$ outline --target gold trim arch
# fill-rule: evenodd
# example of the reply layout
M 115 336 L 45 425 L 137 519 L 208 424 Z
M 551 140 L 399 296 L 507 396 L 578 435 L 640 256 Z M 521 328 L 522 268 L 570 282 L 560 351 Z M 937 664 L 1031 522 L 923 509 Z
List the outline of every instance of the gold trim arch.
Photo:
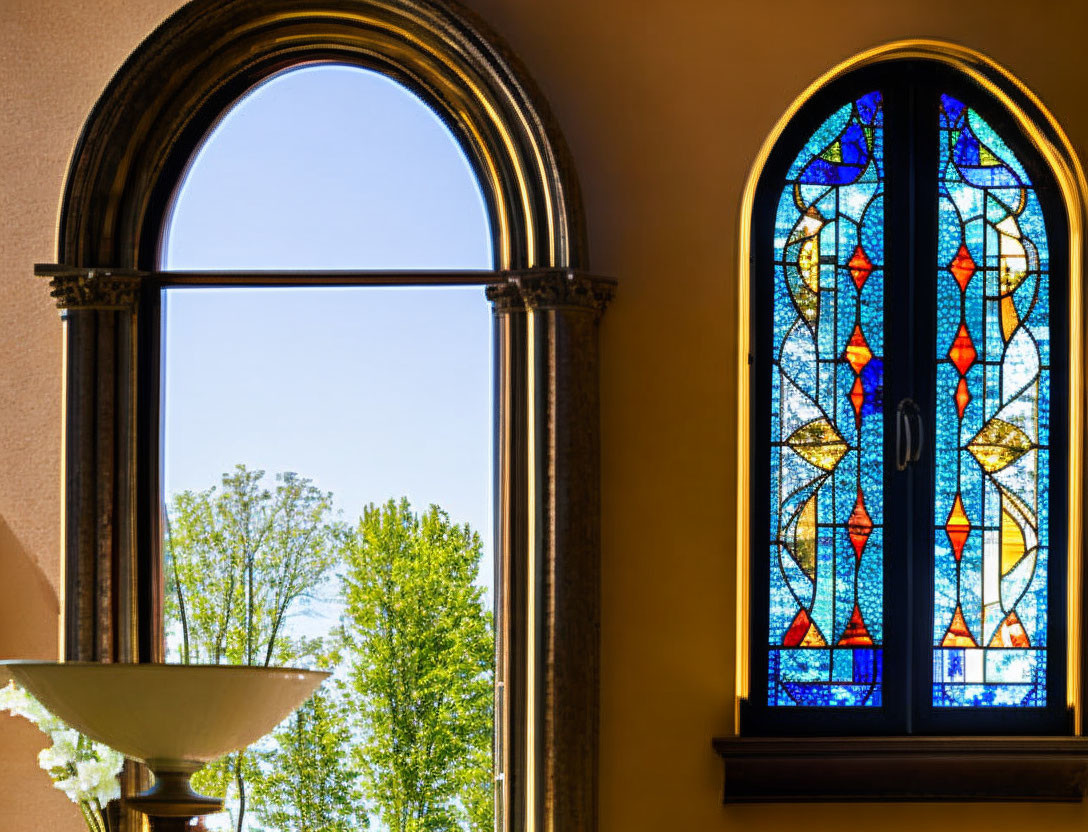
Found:
M 221 115 L 248 90 L 281 71 L 309 63 L 342 63 L 376 70 L 410 87 L 447 122 L 473 164 L 489 207 L 497 269 L 588 268 L 580 193 L 564 142 L 542 97 L 519 62 L 482 21 L 455 3 L 432 0 L 194 0 L 169 18 L 133 52 L 97 102 L 72 157 L 57 230 L 59 264 L 153 270 L 164 212 L 192 154 Z
M 1005 68 L 974 49 L 948 42 L 919 39 L 893 42 L 858 53 L 817 78 L 788 107 L 761 146 L 745 184 L 739 218 L 738 265 L 737 441 L 738 445 L 736 525 L 737 593 L 736 694 L 734 728 L 739 733 L 739 705 L 750 691 L 749 632 L 750 506 L 749 502 L 750 462 L 749 403 L 751 392 L 749 357 L 751 346 L 751 226 L 757 185 L 767 160 L 789 122 L 820 89 L 854 71 L 873 65 L 908 59 L 930 61 L 947 66 L 977 84 L 1007 110 L 1049 166 L 1060 189 L 1068 220 L 1069 256 L 1068 304 L 1070 349 L 1069 376 L 1068 531 L 1068 580 L 1067 703 L 1074 711 L 1076 735 L 1082 734 L 1084 703 L 1082 692 L 1085 658 L 1082 654 L 1084 619 L 1083 600 L 1085 579 L 1082 552 L 1085 506 L 1082 486 L 1085 419 L 1085 299 L 1082 287 L 1085 265 L 1084 232 L 1088 225 L 1088 182 L 1073 146 L 1053 115 L 1030 89 Z

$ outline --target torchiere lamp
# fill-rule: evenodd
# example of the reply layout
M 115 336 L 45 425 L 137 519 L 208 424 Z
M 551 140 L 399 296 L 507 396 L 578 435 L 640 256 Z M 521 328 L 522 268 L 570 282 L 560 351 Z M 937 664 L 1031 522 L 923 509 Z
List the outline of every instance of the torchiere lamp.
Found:
M 127 805 L 151 817 L 154 832 L 184 832 L 194 817 L 222 811 L 223 801 L 193 792 L 189 777 L 212 760 L 251 744 L 276 726 L 309 697 L 329 673 L 299 669 L 202 665 L 108 664 L 73 662 L 19 662 L 0 662 L 0 684 L 5 671 L 56 716 L 86 736 L 146 764 L 156 777 L 152 788 L 125 801 Z

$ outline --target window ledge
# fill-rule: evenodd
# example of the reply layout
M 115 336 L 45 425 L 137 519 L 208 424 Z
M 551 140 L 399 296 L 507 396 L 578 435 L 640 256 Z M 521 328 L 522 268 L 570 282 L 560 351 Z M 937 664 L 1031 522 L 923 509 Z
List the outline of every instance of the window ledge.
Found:
M 714 739 L 713 746 L 725 763 L 724 802 L 731 803 L 824 801 L 1081 801 L 1088 785 L 1088 737 L 909 737 L 817 738 L 776 738 L 732 737 Z

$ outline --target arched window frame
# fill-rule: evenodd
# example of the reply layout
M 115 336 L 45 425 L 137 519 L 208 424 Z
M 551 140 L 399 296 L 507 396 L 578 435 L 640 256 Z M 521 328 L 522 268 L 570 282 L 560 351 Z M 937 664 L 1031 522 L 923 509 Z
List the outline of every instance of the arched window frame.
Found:
M 61 205 L 56 264 L 37 266 L 62 311 L 65 335 L 64 650 L 67 660 L 153 662 L 163 658 L 161 544 L 162 503 L 160 429 L 162 338 L 161 289 L 172 286 L 403 286 L 480 285 L 493 305 L 495 392 L 496 801 L 499 830 L 596 829 L 599 618 L 599 489 L 598 324 L 615 282 L 589 274 L 585 229 L 576 177 L 558 128 L 524 68 L 486 25 L 456 4 L 429 0 L 194 0 L 168 19 L 128 58 L 94 107 L 74 152 Z M 487 203 L 495 254 L 493 272 L 158 272 L 159 245 L 171 199 L 194 152 L 222 115 L 251 88 L 285 69 L 313 63 L 341 63 L 381 72 L 415 93 L 444 120 L 470 159 Z M 146 773 L 129 765 L 124 778 L 125 794 L 142 789 Z M 123 829 L 142 829 L 138 816 L 126 812 Z
M 1082 484 L 1084 439 L 1084 259 L 1083 242 L 1088 194 L 1084 173 L 1068 139 L 1038 98 L 1009 72 L 974 50 L 939 41 L 909 40 L 876 47 L 847 60 L 820 77 L 792 103 L 761 147 L 746 184 L 740 213 L 739 240 L 737 471 L 737 611 L 735 736 L 714 741 L 726 764 L 726 800 L 966 797 L 1079 799 L 1084 789 L 1072 772 L 1082 772 L 1088 759 L 1082 737 L 1085 624 L 1082 603 L 1086 587 L 1081 553 L 1085 508 Z M 837 737 L 799 739 L 746 736 L 742 716 L 751 688 L 752 639 L 764 636 L 749 632 L 752 606 L 766 601 L 752 595 L 751 571 L 765 553 L 752 551 L 751 488 L 754 460 L 751 428 L 752 364 L 752 294 L 755 210 L 761 175 L 777 145 L 804 106 L 827 89 L 873 67 L 894 74 L 896 61 L 926 62 L 980 90 L 1001 109 L 1029 141 L 1054 178 L 1067 219 L 1068 268 L 1060 277 L 1068 287 L 1068 458 L 1066 474 L 1068 517 L 1066 556 L 1066 702 L 1073 715 L 1072 736 L 1046 739 L 985 737 L 975 740 L 947 737 L 891 736 L 847 743 Z M 1047 770 L 1047 776 L 1017 781 L 1002 754 L 1023 756 L 1022 764 Z M 966 766 L 976 772 L 968 777 L 950 775 Z

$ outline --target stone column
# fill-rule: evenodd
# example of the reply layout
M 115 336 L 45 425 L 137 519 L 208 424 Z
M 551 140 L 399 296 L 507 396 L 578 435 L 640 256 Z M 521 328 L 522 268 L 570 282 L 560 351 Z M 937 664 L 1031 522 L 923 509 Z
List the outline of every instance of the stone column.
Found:
M 598 322 L 612 294 L 614 282 L 566 270 L 513 275 L 510 284 L 488 290 L 495 305 L 498 385 L 497 490 L 501 516 L 512 526 L 496 536 L 499 567 L 507 570 L 506 595 L 498 604 L 500 629 L 505 631 L 499 657 L 500 696 L 505 692 L 505 710 L 497 710 L 501 774 L 516 769 L 522 778 L 505 784 L 506 807 L 511 814 L 499 829 L 532 832 L 596 830 L 599 673 L 600 544 L 600 474 Z
M 137 350 L 140 317 L 147 298 L 142 297 L 143 275 L 132 272 L 42 266 L 37 273 L 51 278 L 51 293 L 61 311 L 65 329 L 64 482 L 64 656 L 69 661 L 122 662 L 161 660 L 161 616 L 157 601 L 158 551 L 139 552 L 136 543 L 139 505 L 137 428 L 140 367 Z M 127 760 L 122 776 L 123 794 L 133 794 L 146 787 L 148 776 L 144 768 Z M 117 810 L 123 831 L 144 828 L 139 814 Z
M 524 829 L 525 803 L 524 769 L 526 726 L 524 709 L 525 693 L 525 657 L 526 585 L 524 570 L 528 537 L 526 387 L 526 307 L 517 286 L 510 282 L 487 287 L 487 296 L 493 308 L 494 392 L 494 548 L 494 605 L 496 645 L 494 739 L 496 829 L 505 832 Z

